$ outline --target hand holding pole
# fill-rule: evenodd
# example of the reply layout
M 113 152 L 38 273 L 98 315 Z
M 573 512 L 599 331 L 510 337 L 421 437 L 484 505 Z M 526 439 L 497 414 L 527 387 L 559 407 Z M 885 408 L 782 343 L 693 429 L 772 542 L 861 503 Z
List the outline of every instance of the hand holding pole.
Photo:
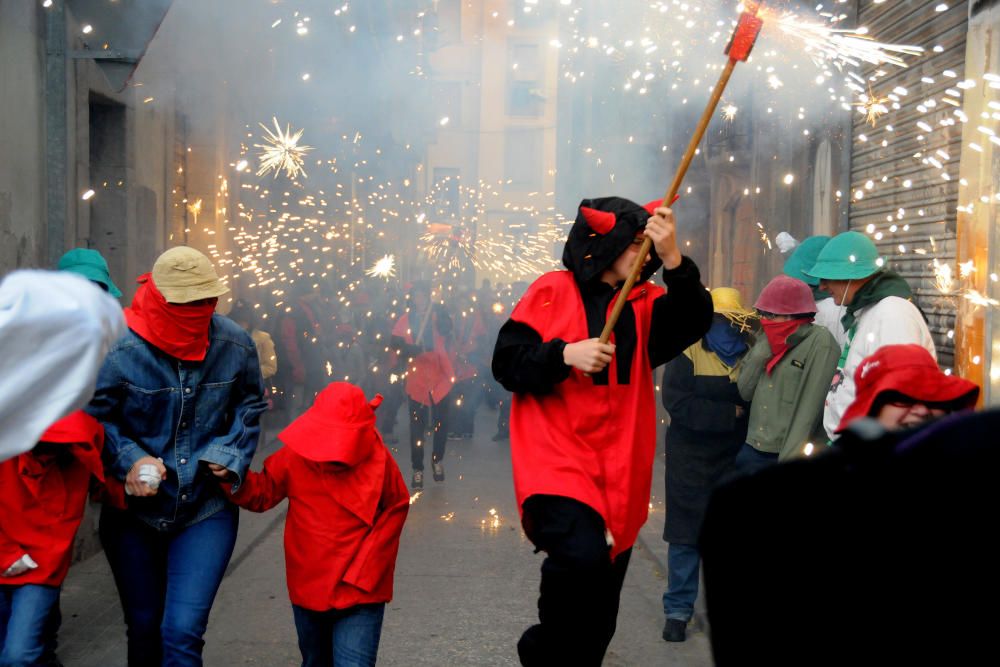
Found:
M 725 52 L 729 57 L 696 128 L 663 201 L 667 205 L 676 197 L 699 144 L 705 133 L 737 62 L 746 61 L 764 23 L 757 14 L 762 4 L 748 1 Z M 651 239 L 645 238 L 641 246 L 629 276 L 617 297 L 600 337 L 602 343 L 607 343 L 627 300 L 628 295 L 640 276 L 646 257 L 652 246 Z

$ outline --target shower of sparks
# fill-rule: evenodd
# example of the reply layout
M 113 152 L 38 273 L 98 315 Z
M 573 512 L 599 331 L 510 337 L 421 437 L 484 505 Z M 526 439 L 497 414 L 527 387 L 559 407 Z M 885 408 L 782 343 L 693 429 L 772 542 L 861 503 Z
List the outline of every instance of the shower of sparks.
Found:
M 963 294 L 964 298 L 977 306 L 984 307 L 995 307 L 1000 306 L 1000 302 L 996 299 L 985 296 L 976 289 L 969 289 Z
M 441 515 L 441 519 L 446 522 L 450 522 L 454 517 L 455 516 L 455 512 L 448 512 L 447 514 Z
M 259 155 L 260 165 L 256 175 L 261 176 L 273 171 L 276 179 L 279 172 L 284 171 L 289 179 L 295 179 L 300 172 L 306 178 L 307 174 L 303 167 L 305 154 L 314 149 L 309 146 L 299 146 L 298 142 L 302 136 L 304 130 L 300 129 L 293 134 L 289 125 L 282 130 L 276 118 L 272 117 L 275 131 L 262 124 L 258 124 L 265 131 L 264 144 L 254 144 L 255 148 L 262 149 Z
M 410 496 L 409 503 L 411 505 L 413 505 L 419 498 L 422 494 L 424 492 L 420 491 L 417 491 L 417 492 Z
M 396 276 L 395 259 L 393 255 L 387 254 L 381 258 L 370 268 L 365 271 L 366 275 L 373 277 L 380 277 L 386 280 Z
M 935 257 L 933 264 L 935 275 L 935 287 L 943 294 L 952 294 L 955 289 L 955 281 L 952 269 L 950 264 L 939 262 Z
M 785 13 L 773 22 L 782 32 L 801 42 L 807 55 L 818 65 L 829 61 L 839 68 L 859 66 L 863 62 L 875 65 L 890 64 L 899 67 L 908 67 L 902 56 L 918 56 L 923 54 L 924 48 L 916 46 L 884 43 L 870 38 L 861 30 L 838 29 L 819 23 L 811 22 L 791 13 Z
M 738 107 L 732 104 L 728 104 L 722 108 L 722 115 L 725 120 L 731 122 L 735 117 L 738 111 Z
M 884 114 L 888 113 L 889 109 L 886 104 L 891 98 L 878 96 L 870 88 L 867 94 L 862 93 L 859 96 L 860 101 L 852 105 L 859 108 L 859 112 L 865 114 L 867 123 L 874 127 L 876 126 L 877 119 Z
M 759 229 L 759 235 L 761 240 L 766 246 L 767 250 L 772 250 L 772 244 L 770 239 L 762 223 L 756 222 L 757 226 Z
M 487 528 L 495 530 L 501 526 L 502 522 L 502 518 L 498 511 L 494 508 L 489 509 L 489 516 L 481 521 L 481 524 L 484 529 Z

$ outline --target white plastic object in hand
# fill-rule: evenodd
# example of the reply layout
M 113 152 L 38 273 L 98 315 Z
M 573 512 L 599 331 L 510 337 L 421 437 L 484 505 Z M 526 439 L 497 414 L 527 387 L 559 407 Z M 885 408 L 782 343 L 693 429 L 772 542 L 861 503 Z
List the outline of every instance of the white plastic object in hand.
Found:
M 788 232 L 782 231 L 775 238 L 775 242 L 781 254 L 787 254 L 793 251 L 800 243 L 790 234 Z
M 11 577 L 18 576 L 30 570 L 38 568 L 38 565 L 26 552 L 16 561 L 3 572 L 3 577 Z
M 140 481 L 145 484 L 151 489 L 156 490 L 160 484 L 161 480 L 161 476 L 157 466 L 153 464 L 144 464 L 139 467 L 138 477 Z

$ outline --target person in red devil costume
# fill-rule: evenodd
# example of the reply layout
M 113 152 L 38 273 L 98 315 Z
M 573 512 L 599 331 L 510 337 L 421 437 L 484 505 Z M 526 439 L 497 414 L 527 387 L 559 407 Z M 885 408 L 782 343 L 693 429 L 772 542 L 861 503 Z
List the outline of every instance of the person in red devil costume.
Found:
M 261 513 L 289 498 L 285 537 L 286 576 L 304 665 L 375 665 L 385 605 L 392 598 L 393 578 L 400 537 L 409 507 L 409 494 L 399 469 L 375 427 L 375 409 L 383 400 L 379 394 L 369 403 L 359 387 L 345 382 L 333 382 L 319 393 L 312 406 L 277 436 L 286 445 L 265 460 L 263 472 L 248 472 L 243 485 L 231 496 L 237 505 Z
M 522 665 L 599 665 L 615 631 L 619 597 L 633 544 L 647 516 L 656 439 L 655 410 L 652 372 L 702 337 L 712 324 L 712 299 L 701 283 L 697 266 L 677 249 L 674 213 L 657 201 L 643 207 L 620 197 L 583 200 L 567 239 L 562 261 L 568 270 L 546 273 L 531 285 L 499 332 L 491 367 L 497 380 L 514 395 L 511 416 L 511 448 L 515 489 L 525 533 L 538 550 L 545 551 L 538 608 L 541 623 L 528 628 L 517 645 Z M 644 238 L 652 239 L 653 248 L 606 345 L 598 337 Z M 667 291 L 646 282 L 662 264 Z

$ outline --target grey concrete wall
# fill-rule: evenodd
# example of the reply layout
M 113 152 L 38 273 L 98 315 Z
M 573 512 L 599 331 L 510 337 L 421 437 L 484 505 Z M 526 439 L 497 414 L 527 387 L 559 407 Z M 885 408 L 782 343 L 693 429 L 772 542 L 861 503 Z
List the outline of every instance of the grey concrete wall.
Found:
M 44 56 L 43 25 L 38 3 L 15 0 L 0 0 L 0 275 L 18 267 L 39 265 L 44 239 L 44 143 L 43 124 Z

